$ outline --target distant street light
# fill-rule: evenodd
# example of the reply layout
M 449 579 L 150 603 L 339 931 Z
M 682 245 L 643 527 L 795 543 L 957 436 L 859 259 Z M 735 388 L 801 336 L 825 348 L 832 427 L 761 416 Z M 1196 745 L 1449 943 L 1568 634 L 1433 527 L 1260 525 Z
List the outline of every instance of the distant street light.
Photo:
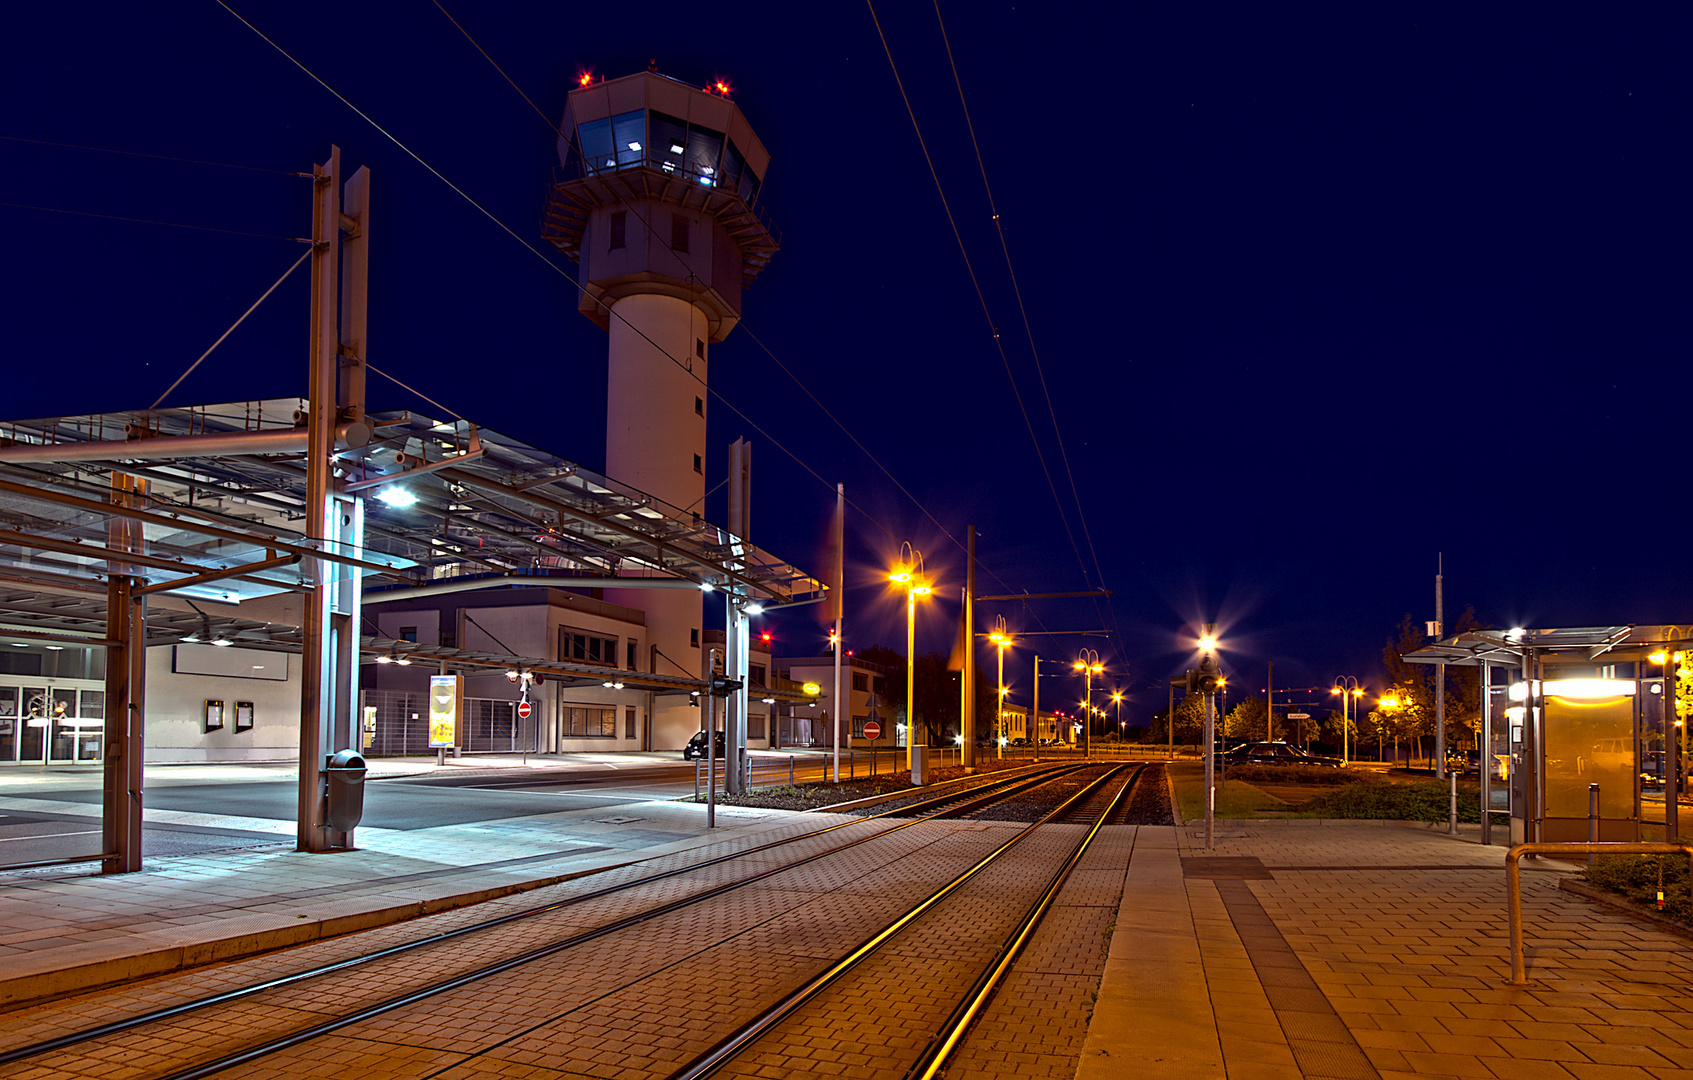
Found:
M 1343 710 L 1343 763 L 1349 762 L 1349 734 L 1351 723 L 1349 716 L 1356 716 L 1356 699 L 1361 697 L 1365 691 L 1354 676 L 1339 676 L 1331 690 L 1331 695 L 1341 695 Z
M 900 562 L 889 575 L 889 580 L 905 589 L 907 602 L 906 736 L 908 756 L 908 771 L 914 768 L 916 732 L 914 688 L 915 654 L 915 609 L 917 598 L 931 595 L 933 587 L 924 575 L 922 554 L 911 547 L 910 543 L 903 543 Z
M 1103 672 L 1104 668 L 1096 650 L 1084 649 L 1079 652 L 1077 660 L 1073 662 L 1072 669 L 1084 674 L 1086 693 L 1084 716 L 1092 710 L 1091 693 L 1091 684 L 1092 676 Z M 1093 725 L 1092 715 L 1087 715 L 1084 742 L 1084 757 L 1091 757 L 1091 732 Z
M 995 628 L 988 635 L 989 641 L 997 647 L 997 689 L 996 758 L 1002 759 L 1004 755 L 1003 749 L 1006 741 L 1006 699 L 1008 692 L 1003 675 L 1004 651 L 1013 644 L 1013 639 L 1009 633 L 1003 616 L 996 616 Z

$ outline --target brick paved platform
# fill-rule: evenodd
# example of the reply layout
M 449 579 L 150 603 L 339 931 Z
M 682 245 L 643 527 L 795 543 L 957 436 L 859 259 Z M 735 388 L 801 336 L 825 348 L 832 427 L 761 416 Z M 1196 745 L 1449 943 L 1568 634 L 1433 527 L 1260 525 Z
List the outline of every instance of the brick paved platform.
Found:
M 278 847 L 149 860 L 140 874 L 66 877 L 10 875 L 0 889 L 0 1008 L 376 927 L 544 886 L 614 866 L 785 829 L 820 829 L 833 821 L 769 811 L 719 807 L 717 830 L 706 831 L 703 806 L 666 802 L 650 802 L 524 818 L 518 823 L 386 832 L 379 848 L 316 856 Z
M 1458 1077 L 1605 1080 L 1693 1080 L 1693 942 L 1559 890 L 1556 883 L 1572 871 L 1565 863 L 1524 864 L 1524 918 L 1531 988 L 1510 988 L 1503 852 L 1417 825 L 1286 821 L 1226 823 L 1208 853 L 1202 827 L 1142 827 L 1136 840 L 1104 976 L 1076 1075 L 1081 1080 L 1124 1077 L 1277 1080 L 1312 1077 L 1358 1080 Z

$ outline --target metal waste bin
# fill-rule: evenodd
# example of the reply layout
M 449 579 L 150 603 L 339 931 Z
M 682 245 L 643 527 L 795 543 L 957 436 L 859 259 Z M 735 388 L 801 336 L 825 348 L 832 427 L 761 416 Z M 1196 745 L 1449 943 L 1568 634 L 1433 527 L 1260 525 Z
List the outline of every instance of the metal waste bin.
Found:
M 327 782 L 327 823 L 333 829 L 343 832 L 352 831 L 359 823 L 362 817 L 365 779 L 367 772 L 366 760 L 358 753 L 350 749 L 339 751 L 330 758 L 325 770 Z
M 927 784 L 927 746 L 917 745 L 909 748 L 911 757 L 911 783 L 915 786 L 923 786 Z

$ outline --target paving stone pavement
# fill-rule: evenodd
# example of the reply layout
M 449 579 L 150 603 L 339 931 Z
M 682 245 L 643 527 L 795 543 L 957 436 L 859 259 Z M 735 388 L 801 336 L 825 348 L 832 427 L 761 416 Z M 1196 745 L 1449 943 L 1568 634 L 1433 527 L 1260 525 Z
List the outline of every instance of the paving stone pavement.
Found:
M 1555 881 L 1570 869 L 1552 861 L 1524 868 L 1524 916 L 1531 987 L 1510 988 L 1502 847 L 1482 847 L 1436 830 L 1383 823 L 1231 822 L 1211 852 L 1203 851 L 1203 830 L 1141 828 L 1097 1008 L 1076 1074 L 1082 1080 L 1117 1076 L 1263 1078 L 1529 1078 L 1537 1080 L 1693 1080 L 1693 951 L 1687 940 L 1557 890 Z

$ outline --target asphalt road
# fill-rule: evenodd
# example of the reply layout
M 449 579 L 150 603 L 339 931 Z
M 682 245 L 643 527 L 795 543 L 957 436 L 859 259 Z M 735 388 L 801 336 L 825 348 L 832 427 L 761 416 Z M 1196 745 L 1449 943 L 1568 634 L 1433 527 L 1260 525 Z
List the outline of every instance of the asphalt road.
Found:
M 452 774 L 367 782 L 363 826 L 406 831 L 587 809 L 604 809 L 655 797 L 669 797 L 693 782 L 693 766 L 679 761 L 627 769 L 557 770 L 472 776 Z M 148 808 L 293 822 L 298 789 L 293 779 L 205 782 L 153 779 L 144 797 Z M 96 818 L 0 809 L 0 865 L 38 862 L 100 852 L 100 821 Z M 181 855 L 291 842 L 291 834 L 271 834 L 226 827 L 206 827 L 147 822 L 143 830 L 143 856 Z M 99 774 L 90 772 L 83 787 L 6 791 L 9 798 L 98 805 L 101 799 Z

